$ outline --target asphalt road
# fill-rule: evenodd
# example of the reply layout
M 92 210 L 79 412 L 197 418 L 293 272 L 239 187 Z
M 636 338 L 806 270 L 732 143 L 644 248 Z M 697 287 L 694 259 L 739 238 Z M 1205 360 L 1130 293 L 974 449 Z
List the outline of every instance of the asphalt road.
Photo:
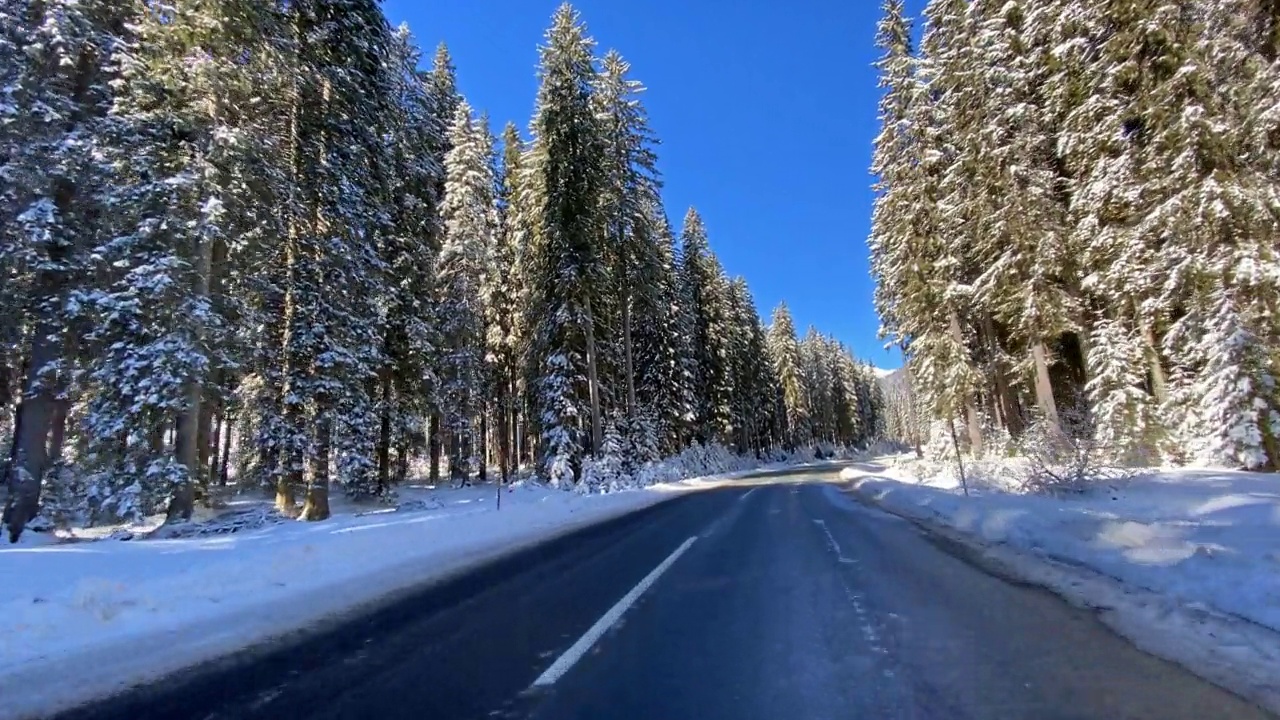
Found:
M 1004 720 L 1244 719 L 1270 715 L 1168 663 L 1146 656 L 1112 634 L 1088 613 L 1072 608 L 1049 594 L 989 576 L 951 554 L 906 522 L 859 505 L 832 486 L 800 474 L 689 495 L 535 548 L 445 583 L 404 595 L 389 606 L 290 643 L 233 658 L 62 716 L 69 720 L 362 718 L 432 720 L 538 719 L 545 720 L 815 719 Z

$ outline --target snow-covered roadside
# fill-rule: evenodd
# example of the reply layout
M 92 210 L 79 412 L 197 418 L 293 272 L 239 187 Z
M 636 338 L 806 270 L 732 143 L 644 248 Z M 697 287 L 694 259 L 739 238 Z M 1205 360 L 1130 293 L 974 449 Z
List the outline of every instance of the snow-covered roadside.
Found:
M 1104 486 L 1080 497 L 1058 498 L 979 488 L 966 497 L 947 477 L 918 480 L 887 463 L 863 463 L 841 472 L 861 497 L 895 513 L 915 519 L 975 552 L 978 559 L 999 571 L 1047 588 L 1080 606 L 1095 609 L 1103 621 L 1144 650 L 1173 661 L 1272 710 L 1280 712 L 1280 555 L 1274 538 L 1280 523 L 1280 476 L 1225 471 L 1173 470 L 1138 476 Z
M 586 496 L 530 484 L 504 492 L 501 511 L 495 511 L 493 487 L 435 492 L 427 510 L 343 514 L 323 523 L 284 522 L 248 532 L 174 540 L 84 542 L 0 548 L 0 616 L 6 619 L 0 638 L 0 716 L 37 717 L 313 625 L 316 621 L 377 600 L 400 589 L 439 579 L 520 549 L 655 504 L 687 492 L 716 486 L 751 472 L 746 471 L 653 486 L 642 490 Z

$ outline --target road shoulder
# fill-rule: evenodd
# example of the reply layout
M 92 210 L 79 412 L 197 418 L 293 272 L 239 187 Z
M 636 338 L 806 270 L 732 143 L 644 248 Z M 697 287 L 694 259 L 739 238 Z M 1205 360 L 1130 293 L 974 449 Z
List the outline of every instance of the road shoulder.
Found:
M 893 494 L 884 490 L 893 484 L 906 485 L 897 479 L 877 474 L 875 465 L 862 465 L 863 472 L 844 478 L 843 487 L 858 502 L 913 522 L 945 549 L 987 572 L 1011 581 L 1046 588 L 1072 605 L 1093 611 L 1106 626 L 1149 654 L 1177 663 L 1196 675 L 1272 711 L 1280 714 L 1280 634 L 1256 623 L 1203 605 L 1193 605 L 1119 580 L 1086 565 L 1050 553 L 1041 548 L 1030 550 L 1008 542 L 989 541 L 971 529 L 962 529 L 948 522 L 948 516 L 931 511 L 927 504 L 885 501 Z

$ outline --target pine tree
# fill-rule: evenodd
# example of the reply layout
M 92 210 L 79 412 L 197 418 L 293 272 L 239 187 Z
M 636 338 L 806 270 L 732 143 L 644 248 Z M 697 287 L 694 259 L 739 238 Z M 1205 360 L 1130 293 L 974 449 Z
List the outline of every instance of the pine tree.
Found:
M 683 447 L 692 418 L 694 398 L 690 366 L 692 362 L 687 306 L 680 296 L 675 240 L 664 212 L 656 204 L 648 209 L 645 222 L 636 226 L 637 231 L 648 236 L 647 243 L 638 246 L 635 289 L 633 300 L 634 362 L 637 373 L 637 392 L 639 405 L 655 415 L 664 453 L 673 454 Z
M 71 279 L 85 270 L 86 254 L 106 232 L 98 221 L 109 179 L 93 160 L 107 129 L 106 111 L 112 101 L 116 51 L 126 43 L 134 9 L 99 0 L 51 0 L 22 6 L 20 18 L 12 5 L 6 6 L 8 41 L 22 48 L 5 70 L 4 106 L 13 113 L 3 126 L 5 166 L 0 188 L 4 211 L 3 265 L 34 268 L 24 286 L 23 311 L 30 321 L 15 429 L 8 471 L 9 498 L 2 518 L 13 542 L 38 512 L 41 482 L 49 463 L 48 440 L 54 427 L 60 374 L 69 372 L 66 342 L 69 324 L 76 310 Z
M 456 70 L 446 44 L 440 43 L 436 49 L 431 70 L 426 73 L 425 80 L 432 108 L 431 114 L 440 132 L 428 148 L 437 165 L 443 168 L 450 148 L 448 128 L 452 127 L 458 106 L 462 101 L 456 82 Z M 432 392 L 430 398 L 432 413 L 429 423 L 428 438 L 430 456 L 429 471 L 431 481 L 438 479 L 441 452 L 443 448 L 441 407 L 437 393 Z M 431 236 L 432 249 L 438 253 L 443 243 L 443 227 Z M 435 196 L 442 198 L 444 194 L 444 174 L 440 173 Z M 437 357 L 434 362 L 438 364 L 441 358 Z
M 972 448 L 981 451 L 980 421 L 972 398 L 981 382 L 968 349 L 961 314 L 971 292 L 964 274 L 964 206 L 956 206 L 965 185 L 956 165 L 957 149 L 948 130 L 958 107 L 964 107 L 952 91 L 963 87 L 963 72 L 969 59 L 957 50 L 970 40 L 963 35 L 967 4 L 962 0 L 933 0 L 926 9 L 927 20 L 921 58 L 914 68 L 910 58 L 910 30 L 900 5 L 889 2 L 878 40 L 885 53 L 880 65 L 886 93 L 880 108 L 884 129 L 877 140 L 873 171 L 880 177 L 871 243 L 873 272 L 878 279 L 877 307 L 885 324 L 883 331 L 910 355 L 922 391 L 938 416 L 950 418 L 963 410 Z
M 962 139 L 954 167 L 961 170 L 951 178 L 949 205 L 964 208 L 968 226 L 965 232 L 976 241 L 968 250 L 982 271 L 973 281 L 973 304 L 999 321 L 1027 345 L 1034 373 L 1036 399 L 1045 421 L 1055 428 L 1059 425 L 1050 369 L 1050 342 L 1074 328 L 1072 320 L 1080 315 L 1071 289 L 1078 286 L 1072 262 L 1079 253 L 1070 243 L 1056 162 L 1056 134 L 1042 90 L 1048 78 L 1047 44 L 1027 17 L 1032 3 L 978 1 L 970 8 L 973 43 L 967 50 L 981 52 L 980 72 L 949 86 L 947 92 L 954 97 L 951 125 Z M 963 52 L 956 52 L 956 62 L 975 65 Z M 941 67 L 950 72 L 959 72 L 945 62 Z
M 521 338 L 520 318 L 522 298 L 518 286 L 520 282 L 519 264 L 523 249 L 525 233 L 522 227 L 520 189 L 524 148 L 516 126 L 510 123 L 504 128 L 502 137 L 503 151 L 496 198 L 499 224 L 487 252 L 485 281 L 483 291 L 486 314 L 486 349 L 493 389 L 492 394 L 496 410 L 499 465 L 503 480 L 507 479 L 516 464 L 517 403 Z
M 287 511 L 293 510 L 293 492 L 305 479 L 306 499 L 300 517 L 317 521 L 329 515 L 330 457 L 337 452 L 340 482 L 368 488 L 369 460 L 377 440 L 375 404 L 371 393 L 382 358 L 384 317 L 369 318 L 361 299 L 382 296 L 382 267 L 377 248 L 377 199 L 385 195 L 383 166 L 385 146 L 377 130 L 396 91 L 387 71 L 392 36 L 381 13 L 371 0 L 313 0 L 292 5 L 290 15 L 297 68 L 291 100 L 288 151 L 293 197 L 289 205 L 285 243 L 282 416 L 284 439 L 277 502 Z
M 482 410 L 485 308 L 482 303 L 481 289 L 487 267 L 487 254 L 498 231 L 491 158 L 492 150 L 485 133 L 476 123 L 469 105 L 465 101 L 459 104 L 449 140 L 451 149 L 446 160 L 446 190 L 441 210 L 445 228 L 445 241 L 437 263 L 438 298 L 443 355 L 441 367 L 441 404 L 444 414 L 444 427 L 449 433 L 451 474 L 455 480 L 466 481 L 476 462 L 475 453 L 478 434 L 473 424 Z
M 872 273 L 876 280 L 876 308 L 882 320 L 881 336 L 892 336 L 896 343 L 904 344 L 911 333 L 911 308 L 899 307 L 910 273 L 918 272 L 910 261 L 918 230 L 915 218 L 918 201 L 916 184 L 920 178 L 921 141 L 912 131 L 913 110 L 923 101 L 912 58 L 911 29 L 902 0 L 886 0 L 878 28 L 877 43 L 884 53 L 877 65 L 881 74 L 879 86 L 884 92 L 879 108 L 881 131 L 876 139 L 871 171 L 877 178 L 872 231 L 868 241 Z
M 772 322 L 769 332 L 769 349 L 775 372 L 781 387 L 785 410 L 785 447 L 793 451 L 812 442 L 812 421 L 808 389 L 805 383 L 803 360 L 792 317 L 786 304 L 782 303 L 773 311 Z
M 435 98 L 431 93 L 430 75 L 417 69 L 419 56 L 407 28 L 401 27 L 394 36 L 393 52 L 396 101 L 389 128 L 389 156 L 394 170 L 388 187 L 389 225 L 383 234 L 380 252 L 390 280 L 385 297 L 387 320 L 383 345 L 386 363 L 379 377 L 378 492 L 386 492 L 391 479 L 391 451 L 396 448 L 396 480 L 404 480 L 409 453 L 423 445 L 425 428 L 437 388 L 436 353 L 438 342 L 434 300 L 434 270 L 442 228 L 438 215 L 444 169 L 433 152 L 444 145 L 445 128 L 441 127 L 435 114 Z
M 769 434 L 772 422 L 773 368 L 769 361 L 766 336 L 745 278 L 737 277 L 730 283 L 728 301 L 729 334 L 727 344 L 731 383 L 729 389 L 730 400 L 729 431 L 741 454 L 751 451 L 759 452 L 770 444 Z
M 644 86 L 628 77 L 630 66 L 616 51 L 609 51 L 603 60 L 595 96 L 604 149 L 602 181 L 601 212 L 609 245 L 609 260 L 621 317 L 621 338 L 627 413 L 634 415 L 637 411 L 634 335 L 634 289 L 640 282 L 656 280 L 650 208 L 658 202 L 660 188 L 655 167 L 656 159 L 652 146 L 655 141 L 638 98 Z
M 88 297 L 85 304 L 98 320 L 87 341 L 98 348 L 87 371 L 94 390 L 88 421 L 88 444 L 109 482 L 94 492 L 110 506 L 114 492 L 141 487 L 142 514 L 169 496 L 169 520 L 190 519 L 197 486 L 208 484 L 213 413 L 230 389 L 226 381 L 232 367 L 245 359 L 243 349 L 235 345 L 226 320 L 244 309 L 225 293 L 228 275 L 236 269 L 247 240 L 269 231 L 256 217 L 268 199 L 255 155 L 266 149 L 259 94 L 269 60 L 267 41 L 275 30 L 272 16 L 258 4 L 236 0 L 209 0 L 182 6 L 166 16 L 147 14 L 132 26 L 137 43 L 120 53 L 121 75 L 111 113 L 109 160 L 115 187 L 112 201 L 121 230 L 93 253 L 105 263 L 103 291 Z M 158 457 L 150 442 L 119 443 L 123 427 L 153 432 L 176 416 L 177 428 L 172 458 Z M 246 63 L 244 48 L 255 48 Z
M 1220 293 L 1216 312 L 1209 318 L 1208 329 L 1196 350 L 1196 358 L 1204 364 L 1194 381 L 1188 384 L 1182 399 L 1190 409 L 1186 414 L 1184 434 L 1191 439 L 1195 459 L 1211 464 L 1254 470 L 1276 470 L 1280 435 L 1280 390 L 1277 386 L 1280 364 L 1242 314 L 1227 291 Z
M 583 442 L 594 452 L 602 441 L 595 319 L 591 305 L 602 293 L 606 277 L 601 240 L 599 208 L 603 152 L 591 93 L 596 75 L 591 56 L 592 43 L 577 12 L 566 3 L 556 11 L 541 54 L 540 85 L 533 127 L 533 147 L 530 159 L 530 210 L 534 217 L 528 281 L 530 285 L 529 322 L 533 330 L 531 358 L 543 445 L 543 465 L 554 482 L 566 482 L 579 476 Z
M 1105 320 L 1096 325 L 1094 336 L 1096 343 L 1089 357 L 1091 375 L 1087 390 L 1098 444 L 1103 452 L 1120 462 L 1137 463 L 1146 460 L 1158 441 L 1150 436 L 1155 430 L 1154 404 L 1145 387 L 1145 366 L 1140 344 L 1131 336 L 1132 330 L 1119 321 Z
M 694 435 L 699 442 L 706 444 L 720 437 L 727 423 L 728 401 L 725 391 L 729 384 L 726 349 L 727 279 L 708 243 L 705 227 L 696 209 L 689 208 L 681 235 L 682 259 L 680 278 L 683 299 L 689 305 L 690 333 L 696 397 Z

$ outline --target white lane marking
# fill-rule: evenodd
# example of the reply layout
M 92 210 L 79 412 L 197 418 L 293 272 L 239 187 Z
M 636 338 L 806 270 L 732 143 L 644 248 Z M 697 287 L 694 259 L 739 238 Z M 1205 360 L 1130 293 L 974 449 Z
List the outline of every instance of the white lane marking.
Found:
M 814 518 L 813 522 L 821 527 L 827 538 L 831 548 L 836 554 L 839 562 L 846 564 L 857 564 L 856 560 L 845 557 L 842 550 L 827 526 L 824 520 Z
M 858 618 L 860 625 L 860 629 L 870 648 L 873 652 L 883 655 L 888 653 L 880 641 L 880 635 L 876 628 L 871 615 L 862 602 L 864 596 L 850 588 L 842 576 L 841 582 Z M 830 547 L 835 553 L 840 563 L 857 564 L 856 560 L 845 557 L 842 550 L 823 519 L 813 518 L 813 522 L 821 528 L 826 536 Z
M 643 579 L 611 608 L 545 671 L 533 682 L 533 687 L 542 687 L 551 685 L 558 681 L 625 612 L 697 540 L 696 536 L 688 539 Z
M 753 488 L 739 498 L 739 501 L 744 501 L 751 495 L 755 492 L 761 488 L 758 486 Z

